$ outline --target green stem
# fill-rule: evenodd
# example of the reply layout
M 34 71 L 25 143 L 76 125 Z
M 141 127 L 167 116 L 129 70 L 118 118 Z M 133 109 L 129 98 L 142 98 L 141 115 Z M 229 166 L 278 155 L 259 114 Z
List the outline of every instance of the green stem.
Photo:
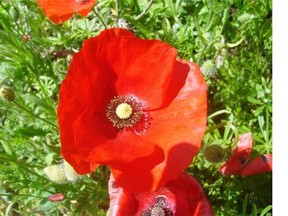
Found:
M 58 128 L 57 125 L 54 124 L 49 121 L 47 121 L 47 120 L 40 117 L 36 115 L 32 112 L 18 103 L 14 101 L 12 102 L 19 108 L 23 110 L 31 115 L 36 118 L 42 121 L 43 121 L 48 124 L 52 125 L 54 127 Z
M 222 122 L 218 124 L 212 127 L 211 127 L 205 131 L 205 134 L 207 134 L 211 132 L 216 129 L 220 128 L 228 124 L 226 123 L 228 122 Z
M 23 194 L 15 194 L 9 193 L 11 194 L 4 194 L 6 193 L 2 194 L 0 192 L 0 196 L 7 196 L 7 197 L 11 196 L 15 196 L 30 197 L 43 198 L 47 198 L 45 197 L 37 196 L 33 195 Z
M 239 140 L 239 134 L 237 128 L 230 122 L 224 121 L 210 128 L 205 131 L 205 134 L 207 134 L 211 132 L 216 129 L 220 128 L 224 126 L 226 126 L 230 128 L 232 130 L 235 137 L 232 142 L 231 145 L 232 150 L 237 144 Z
M 155 0 L 151 0 L 148 4 L 146 8 L 145 8 L 143 12 L 142 12 L 137 16 L 136 16 L 135 20 L 138 20 L 144 16 L 148 11 L 151 7 Z
M 29 172 L 42 179 L 48 181 L 47 179 L 39 174 L 28 168 L 28 165 L 26 165 L 23 163 L 18 162 L 12 159 L 8 158 L 5 156 L 0 155 L 0 157 L 1 161 L 5 161 L 11 163 L 12 163 L 20 167 L 28 172 Z
M 117 27 L 118 26 L 118 22 L 119 12 L 119 4 L 118 0 L 115 0 L 115 9 L 116 23 Z
M 266 114 L 266 129 L 265 140 L 268 145 L 269 143 L 269 136 L 268 138 L 269 130 L 269 111 L 267 107 L 265 108 Z
M 107 28 L 107 26 L 101 17 L 96 10 L 94 6 L 93 9 L 92 9 L 95 14 L 99 19 L 100 21 L 103 25 L 106 30 Z

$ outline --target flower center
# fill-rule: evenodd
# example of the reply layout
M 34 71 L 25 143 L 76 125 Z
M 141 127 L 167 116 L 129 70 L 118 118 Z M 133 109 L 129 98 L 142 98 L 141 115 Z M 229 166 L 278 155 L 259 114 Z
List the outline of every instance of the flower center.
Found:
M 142 216 L 173 216 L 174 214 L 170 209 L 168 205 L 167 204 L 167 197 L 163 195 L 158 195 L 156 198 L 154 206 L 150 209 L 148 209 L 142 212 Z
M 156 206 L 152 208 L 151 212 L 151 216 L 165 216 L 165 212 L 163 208 L 159 206 Z
M 116 109 L 116 115 L 121 119 L 127 119 L 132 115 L 133 111 L 132 107 L 127 103 L 122 103 L 118 105 Z
M 108 105 L 106 112 L 106 115 L 109 120 L 113 125 L 115 127 L 118 129 L 131 129 L 138 133 L 142 132 L 149 127 L 149 113 L 146 111 L 144 111 L 145 106 L 144 105 L 139 99 L 133 96 L 117 96 L 112 99 Z

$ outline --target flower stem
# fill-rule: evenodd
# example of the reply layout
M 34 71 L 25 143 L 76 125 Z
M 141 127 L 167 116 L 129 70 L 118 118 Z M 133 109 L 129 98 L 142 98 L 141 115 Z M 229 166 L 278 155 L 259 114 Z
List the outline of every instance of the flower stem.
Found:
M 107 28 L 107 26 L 99 14 L 96 10 L 94 6 L 93 9 L 92 9 L 95 14 L 99 19 L 100 21 L 103 25 L 106 30 Z
M 119 4 L 118 0 L 115 0 L 115 9 L 116 23 L 117 27 L 118 26 L 118 22 L 119 12 Z
M 155 0 L 151 0 L 148 4 L 145 10 L 139 14 L 139 15 L 135 17 L 135 20 L 138 20 L 144 16 L 148 11 L 151 7 Z
M 32 112 L 18 103 L 14 101 L 12 102 L 19 108 L 23 110 L 31 115 L 36 118 L 42 121 L 43 121 L 48 124 L 52 125 L 54 127 L 58 128 L 57 125 L 56 125 L 53 123 L 49 121 L 47 121 L 47 120 L 36 115 Z
M 235 137 L 232 142 L 231 144 L 231 148 L 233 148 L 237 145 L 239 138 L 239 134 L 237 129 L 232 123 L 227 121 L 224 121 L 210 128 L 205 131 L 205 134 L 207 134 L 216 129 L 220 128 L 224 126 L 227 126 L 232 130 Z

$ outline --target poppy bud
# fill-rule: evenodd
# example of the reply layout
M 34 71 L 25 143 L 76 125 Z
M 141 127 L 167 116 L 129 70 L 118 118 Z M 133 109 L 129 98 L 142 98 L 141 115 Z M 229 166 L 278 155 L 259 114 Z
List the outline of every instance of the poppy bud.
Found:
M 205 61 L 202 65 L 201 70 L 204 76 L 209 77 L 214 77 L 216 75 L 217 71 L 217 70 L 216 66 L 212 60 L 209 60 Z
M 54 202 L 62 201 L 64 199 L 64 195 L 62 193 L 58 193 L 56 194 L 55 194 L 48 196 L 48 200 Z
M 49 166 L 44 168 L 44 173 L 48 176 L 51 181 L 57 183 L 61 184 L 66 183 L 68 182 L 68 178 L 67 180 L 65 173 L 64 168 L 65 167 L 61 164 L 57 165 L 55 165 Z
M 15 94 L 12 88 L 8 86 L 2 86 L 0 90 L 0 97 L 5 101 L 10 102 L 14 101 L 15 97 Z
M 223 161 L 226 152 L 225 149 L 220 146 L 220 145 L 213 144 L 211 145 L 207 145 L 209 146 L 205 147 L 203 154 L 205 159 L 210 162 L 213 163 L 218 163 L 222 161 Z
M 71 165 L 65 160 L 63 160 L 63 166 L 66 178 L 71 182 L 73 182 L 77 181 L 80 177 L 75 171 Z

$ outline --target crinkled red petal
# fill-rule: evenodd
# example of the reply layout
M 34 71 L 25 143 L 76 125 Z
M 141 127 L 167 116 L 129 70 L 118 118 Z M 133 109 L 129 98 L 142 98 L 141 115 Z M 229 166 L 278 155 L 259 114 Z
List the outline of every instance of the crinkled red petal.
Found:
M 133 194 L 129 192 L 124 192 L 122 188 L 115 185 L 115 180 L 112 174 L 110 177 L 108 185 L 110 202 L 107 216 L 134 216 L 137 211 L 138 207 L 138 203 Z
M 163 149 L 165 153 L 165 161 L 154 168 L 151 172 L 152 177 L 154 180 L 151 189 L 152 191 L 164 184 L 168 181 L 173 179 L 186 168 L 190 165 L 193 159 L 200 147 L 203 136 L 206 128 L 207 108 L 207 86 L 198 66 L 193 63 L 185 61 L 177 61 L 174 66 L 174 70 L 172 76 L 176 79 L 171 79 L 170 88 L 178 88 L 179 84 L 185 83 L 173 101 L 166 107 L 162 109 L 151 111 L 152 121 L 149 130 L 142 135 L 142 138 L 146 140 L 155 140 L 155 143 Z
M 192 216 L 204 215 L 207 216 L 213 216 L 214 214 L 213 210 L 211 207 L 210 203 L 205 194 L 201 186 L 197 180 L 193 177 L 186 173 L 182 172 L 176 180 L 168 182 L 165 186 L 173 191 L 172 188 L 174 188 L 178 190 L 181 195 L 185 198 L 185 200 L 189 207 L 189 215 Z M 179 214 L 177 213 L 181 210 L 180 209 L 178 205 L 177 210 L 175 216 L 179 215 L 179 216 L 184 214 Z
M 263 154 L 265 155 L 258 156 L 249 162 L 244 168 L 241 173 L 241 176 L 248 176 L 255 175 L 263 173 L 271 172 L 272 170 L 272 154 Z
M 134 37 L 134 35 L 128 31 L 123 29 L 111 29 L 102 32 L 99 36 L 90 39 L 84 42 L 83 47 L 80 52 L 74 55 L 72 62 L 69 68 L 67 76 L 61 85 L 59 96 L 58 115 L 58 120 L 60 129 L 61 149 L 61 154 L 73 167 L 79 174 L 86 174 L 98 167 L 98 164 L 93 162 L 88 162 L 86 159 L 86 155 L 84 155 L 76 148 L 74 136 L 74 132 L 72 126 L 75 121 L 87 108 L 92 107 L 96 109 L 104 109 L 101 115 L 105 115 L 106 106 L 109 99 L 115 92 L 113 89 L 113 74 L 107 72 L 111 72 L 103 62 L 97 63 L 93 59 L 101 58 L 103 51 L 102 44 L 106 44 L 114 38 L 123 36 L 128 37 Z M 103 77 L 103 71 L 106 73 Z
M 155 166 L 158 162 L 163 160 L 163 151 L 159 149 L 157 152 L 157 147 L 152 143 L 147 142 L 142 139 L 133 132 L 127 131 L 119 131 L 115 129 L 105 116 L 101 116 L 95 111 L 88 109 L 80 115 L 73 124 L 74 135 L 75 139 L 75 146 L 82 155 L 85 155 L 87 161 L 107 165 L 121 169 L 131 169 L 130 167 L 134 162 L 134 160 L 144 157 L 146 162 L 144 166 L 148 167 Z
M 236 174 L 240 174 L 247 163 L 248 160 L 252 150 L 252 135 L 250 132 L 239 136 L 239 140 L 236 147 L 232 152 L 231 156 L 227 162 L 222 165 L 219 169 L 220 172 L 225 176 L 233 175 Z
M 73 16 L 74 13 L 78 13 L 84 16 L 87 16 L 89 12 L 96 3 L 96 0 L 90 0 L 83 2 L 80 0 L 79 1 L 75 0 L 60 0 L 62 1 L 56 0 L 37 0 L 38 5 L 41 7 L 45 14 L 49 19 L 55 23 L 59 24 L 69 19 Z
M 155 40 L 145 40 L 138 38 L 130 38 L 120 37 L 122 38 L 117 38 L 106 46 L 107 55 L 107 60 L 117 75 L 117 80 L 115 84 L 119 96 L 120 95 L 133 95 L 138 98 L 150 109 L 159 108 L 163 101 L 163 94 L 165 94 L 165 83 L 170 79 L 177 53 L 176 49 L 163 42 Z
M 201 186 L 196 179 L 190 176 L 186 173 L 182 173 L 174 180 L 169 182 L 155 191 L 151 192 L 136 193 L 134 194 L 128 191 L 124 191 L 121 187 L 118 187 L 115 182 L 113 175 L 110 176 L 109 185 L 110 204 L 109 211 L 109 216 L 123 216 L 121 215 L 130 216 L 142 216 L 146 212 L 151 214 L 151 209 L 155 206 L 157 197 L 161 196 L 165 196 L 166 202 L 165 211 L 169 211 L 169 215 L 172 214 L 175 216 L 181 216 L 185 215 L 194 216 L 202 215 L 209 216 L 214 216 L 214 214 L 210 204 Z

